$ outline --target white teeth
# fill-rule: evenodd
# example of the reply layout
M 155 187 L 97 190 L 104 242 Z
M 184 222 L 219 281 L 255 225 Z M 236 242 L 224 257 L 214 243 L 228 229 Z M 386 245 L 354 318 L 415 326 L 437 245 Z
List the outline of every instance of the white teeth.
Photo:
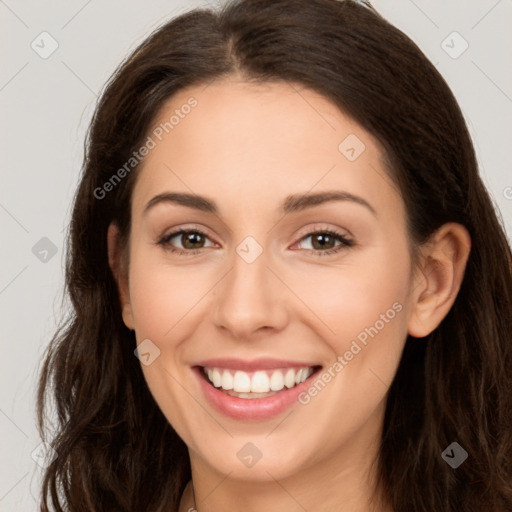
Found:
M 313 369 L 310 367 L 303 372 L 303 373 L 302 377 L 301 382 L 303 382 L 309 378 L 313 372 Z
M 289 369 L 286 374 L 284 378 L 284 385 L 288 388 L 290 388 L 294 387 L 295 383 L 295 373 L 293 369 Z
M 246 372 L 236 371 L 234 376 L 233 383 L 233 390 L 237 392 L 251 392 L 251 380 L 249 376 Z
M 218 369 L 216 367 L 213 371 L 213 376 L 212 380 L 215 387 L 220 387 L 221 385 L 222 377 Z
M 270 389 L 273 391 L 279 391 L 283 389 L 285 385 L 285 380 L 283 377 L 282 372 L 278 371 L 274 371 L 270 379 Z M 292 372 L 293 374 L 293 370 L 289 370 Z
M 204 372 L 212 384 L 216 387 L 231 392 L 230 394 L 238 393 L 243 395 L 236 395 L 242 398 L 255 398 L 256 395 L 280 391 L 285 388 L 291 388 L 305 381 L 313 372 L 313 367 L 305 367 L 297 370 L 292 368 L 271 370 L 262 370 L 250 373 L 239 370 L 235 371 L 225 369 L 215 368 L 204 368 Z
M 262 398 L 266 398 L 275 394 L 276 394 L 276 392 L 264 393 L 239 393 L 232 391 L 227 391 L 225 392 L 231 396 L 233 396 L 239 398 L 249 399 Z
M 256 371 L 252 377 L 251 382 L 251 392 L 260 393 L 264 393 L 270 391 L 270 380 L 266 372 L 262 371 Z
M 234 380 L 232 374 L 228 371 L 224 370 L 222 376 L 221 387 L 225 390 L 232 390 L 233 388 L 233 382 Z

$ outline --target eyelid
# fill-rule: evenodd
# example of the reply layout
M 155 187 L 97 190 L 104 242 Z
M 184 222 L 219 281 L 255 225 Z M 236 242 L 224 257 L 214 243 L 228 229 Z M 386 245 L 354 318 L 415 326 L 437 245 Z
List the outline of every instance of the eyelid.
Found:
M 319 223 L 315 223 L 317 224 L 310 225 L 305 228 L 301 228 L 297 236 L 298 240 L 302 240 L 306 236 L 316 233 L 321 232 L 332 232 L 348 240 L 352 240 L 354 238 L 352 234 L 349 230 L 331 226 L 325 224 Z M 302 235 L 299 233 L 303 233 Z
M 208 230 L 197 224 L 181 224 L 164 230 L 163 234 L 158 237 L 159 239 L 167 237 L 171 235 L 175 235 L 183 231 L 187 232 L 190 231 L 196 231 L 213 240 L 212 236 L 210 235 Z

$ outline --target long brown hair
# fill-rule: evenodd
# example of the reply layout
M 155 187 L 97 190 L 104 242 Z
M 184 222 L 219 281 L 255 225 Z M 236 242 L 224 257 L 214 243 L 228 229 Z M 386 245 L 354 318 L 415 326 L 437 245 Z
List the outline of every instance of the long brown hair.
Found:
M 165 418 L 150 393 L 134 353 L 135 335 L 123 325 L 116 284 L 108 264 L 106 230 L 115 220 L 125 240 L 130 230 L 130 203 L 137 166 L 100 198 L 98 191 L 144 142 L 161 107 L 180 89 L 237 73 L 249 81 L 286 81 L 311 88 L 332 101 L 379 140 L 386 152 L 390 177 L 405 201 L 410 239 L 416 249 L 445 222 L 459 222 L 467 228 L 473 241 L 464 279 L 455 303 L 438 328 L 423 340 L 408 337 L 400 364 L 389 392 L 378 465 L 379 483 L 395 512 L 512 512 L 512 257 L 502 223 L 481 180 L 470 136 L 455 98 L 440 74 L 410 39 L 380 16 L 370 5 L 350 0 L 242 0 L 230 2 L 217 11 L 202 9 L 183 14 L 159 28 L 119 66 L 104 88 L 88 132 L 81 182 L 76 194 L 68 238 L 65 287 L 73 309 L 51 341 L 41 374 L 38 395 L 38 426 L 58 454 L 44 473 L 41 511 L 152 511 L 175 510 L 191 472 L 186 447 Z M 454 470 L 440 455 L 455 440 L 468 452 L 468 460 Z M 58 421 L 54 432 L 46 427 L 51 404 Z

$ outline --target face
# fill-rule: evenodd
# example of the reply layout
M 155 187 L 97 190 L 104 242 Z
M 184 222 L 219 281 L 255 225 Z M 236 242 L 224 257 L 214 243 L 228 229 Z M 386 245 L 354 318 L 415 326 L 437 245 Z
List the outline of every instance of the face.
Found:
M 384 170 L 382 149 L 372 136 L 323 97 L 300 86 L 281 83 L 249 84 L 233 78 L 183 90 L 169 101 L 156 120 L 149 148 L 133 191 L 129 257 L 123 314 L 126 325 L 135 330 L 143 371 L 152 394 L 166 417 L 188 446 L 193 465 L 242 479 L 267 480 L 344 464 L 374 450 L 382 424 L 387 390 L 394 376 L 406 337 L 411 287 L 411 267 L 403 201 Z

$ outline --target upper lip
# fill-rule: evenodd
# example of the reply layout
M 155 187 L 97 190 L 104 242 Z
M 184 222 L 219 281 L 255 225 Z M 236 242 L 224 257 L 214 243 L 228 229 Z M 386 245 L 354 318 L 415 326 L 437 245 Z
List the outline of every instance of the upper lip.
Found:
M 268 369 L 291 368 L 299 368 L 321 366 L 315 363 L 300 361 L 283 360 L 271 358 L 261 358 L 250 360 L 245 360 L 234 358 L 215 358 L 198 362 L 196 366 L 212 368 L 218 368 L 248 371 L 255 371 Z

